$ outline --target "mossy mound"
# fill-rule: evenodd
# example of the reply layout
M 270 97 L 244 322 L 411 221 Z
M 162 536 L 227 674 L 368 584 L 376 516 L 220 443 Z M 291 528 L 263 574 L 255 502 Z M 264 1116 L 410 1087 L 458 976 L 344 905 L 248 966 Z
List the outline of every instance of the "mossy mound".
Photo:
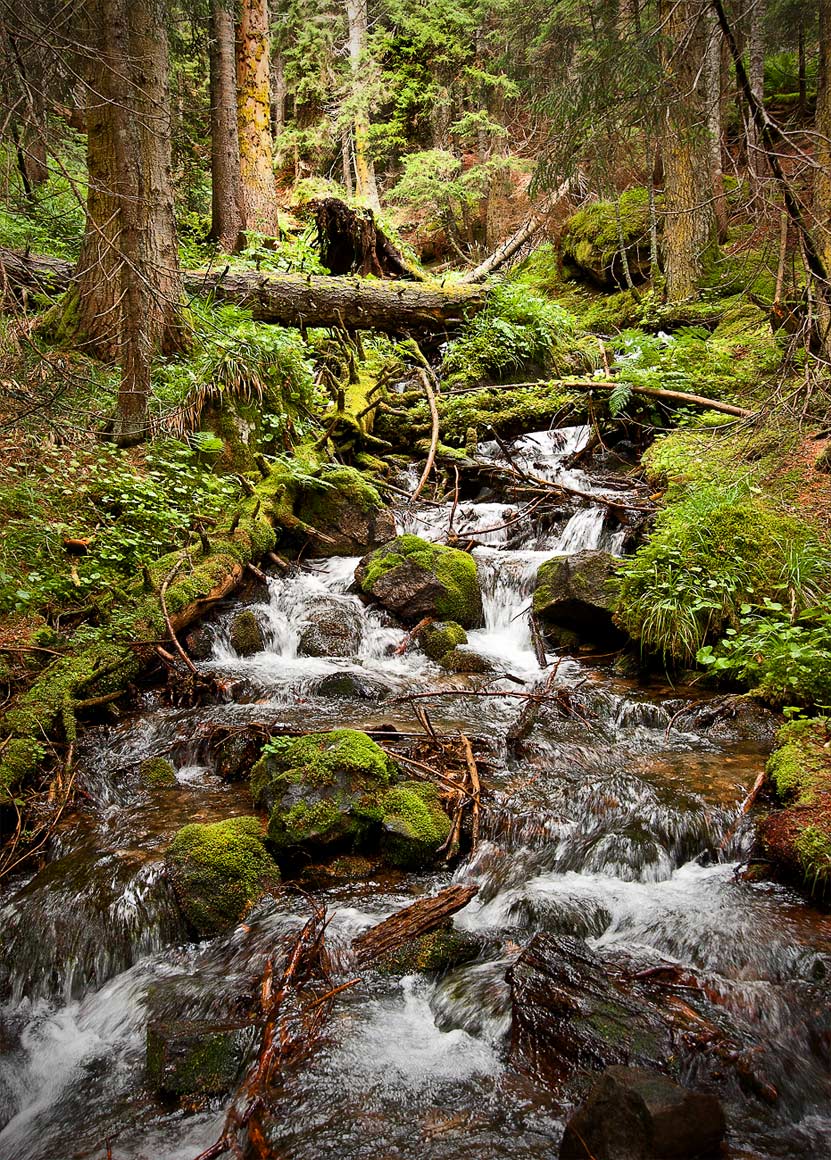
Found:
M 255 802 L 269 810 L 268 839 L 279 851 L 306 847 L 315 850 L 344 846 L 357 848 L 368 843 L 381 820 L 380 797 L 398 775 L 397 765 L 367 734 L 351 729 L 341 729 L 326 733 L 311 734 L 298 738 L 275 738 L 267 745 L 263 755 L 252 771 L 251 786 Z
M 598 201 L 584 207 L 571 216 L 565 224 L 561 238 L 561 257 L 564 275 L 587 278 L 600 287 L 621 290 L 626 284 L 621 251 L 621 235 L 631 278 L 635 283 L 644 281 L 649 276 L 649 208 L 647 191 L 640 187 L 623 192 L 616 203 L 612 201 Z
M 189 923 L 200 936 L 208 936 L 230 927 L 239 921 L 248 906 L 264 892 L 277 886 L 280 880 L 280 871 L 263 844 L 263 827 L 259 818 L 249 816 L 232 818 L 212 824 L 190 824 L 178 831 L 167 853 L 166 865 L 178 901 Z
M 419 972 L 432 973 L 444 972 L 476 959 L 482 949 L 482 941 L 468 932 L 457 930 L 449 922 L 447 926 L 410 940 L 394 951 L 380 957 L 373 965 L 379 973 L 398 976 Z
M 264 632 L 256 615 L 250 608 L 237 613 L 234 617 L 230 627 L 230 644 L 239 657 L 248 657 L 262 651 L 265 646 Z
M 481 623 L 483 617 L 482 602 L 475 561 L 465 552 L 429 542 L 412 535 L 403 535 L 386 544 L 361 560 L 355 574 L 362 591 L 378 600 L 384 607 L 411 622 L 427 616 L 455 622 L 464 627 L 472 627 Z
M 203 1098 L 225 1094 L 233 1088 L 256 1038 L 257 1028 L 251 1024 L 207 1024 L 189 1021 L 152 1021 L 147 1027 L 146 1050 L 147 1079 L 150 1086 L 162 1096 L 178 1098 Z
M 355 555 L 387 540 L 395 533 L 394 518 L 374 486 L 358 471 L 351 467 L 332 465 L 323 467 L 318 473 L 315 484 L 304 484 L 299 488 L 295 506 L 295 515 L 306 524 L 320 532 L 321 536 L 311 536 L 311 550 L 329 555 Z
M 154 757 L 144 760 L 139 768 L 139 778 L 142 785 L 148 789 L 156 789 L 169 788 L 178 784 L 174 767 L 168 760 L 160 757 Z
M 785 807 L 762 820 L 758 832 L 763 851 L 779 870 L 812 894 L 826 895 L 831 887 L 831 718 L 819 718 L 790 723 L 779 732 L 777 747 L 769 759 L 766 770 L 768 784 Z
M 434 785 L 420 782 L 405 782 L 395 786 L 382 795 L 379 802 L 383 827 L 382 850 L 386 859 L 394 865 L 404 868 L 417 869 L 432 861 L 450 834 L 452 823 L 442 806 L 438 791 Z
M 617 601 L 618 587 L 616 576 L 619 562 L 611 554 L 603 551 L 587 551 L 568 556 L 558 556 L 544 562 L 538 569 L 533 599 L 533 612 L 546 625 L 551 625 L 556 630 L 565 630 L 593 643 L 614 645 L 622 642 L 623 634 L 613 625 L 612 616 Z
M 463 628 L 458 623 L 451 621 L 435 621 L 423 629 L 420 635 L 420 642 L 425 653 L 433 660 L 438 662 L 449 652 L 458 646 L 467 644 L 467 635 Z

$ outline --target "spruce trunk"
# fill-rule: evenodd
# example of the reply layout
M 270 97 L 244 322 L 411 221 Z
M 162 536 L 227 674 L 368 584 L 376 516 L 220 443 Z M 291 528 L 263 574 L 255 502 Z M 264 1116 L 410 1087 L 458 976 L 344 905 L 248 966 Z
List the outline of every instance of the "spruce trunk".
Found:
M 273 171 L 270 96 L 270 46 L 268 0 L 242 0 L 236 38 L 237 82 L 237 107 L 242 194 L 246 229 L 273 236 L 277 231 L 277 209 Z
M 227 0 L 212 0 L 210 38 L 211 154 L 212 200 L 212 221 L 210 237 L 226 252 L 234 253 L 243 248 L 245 226 L 240 173 L 240 155 L 237 112 L 235 46 L 233 16 Z

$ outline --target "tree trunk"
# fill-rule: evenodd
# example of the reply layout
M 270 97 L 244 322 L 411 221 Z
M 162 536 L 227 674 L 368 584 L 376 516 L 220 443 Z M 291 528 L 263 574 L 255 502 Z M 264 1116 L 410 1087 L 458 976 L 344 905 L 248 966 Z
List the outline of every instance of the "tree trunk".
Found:
M 210 236 L 226 252 L 235 253 L 243 248 L 245 224 L 240 172 L 240 154 L 237 115 L 234 26 L 232 11 L 226 0 L 212 0 L 210 23 L 211 172 L 212 182 L 212 220 Z
M 188 296 L 212 296 L 215 300 L 231 302 L 250 309 L 255 320 L 287 326 L 372 329 L 394 334 L 424 333 L 435 334 L 454 330 L 484 306 L 486 294 L 477 288 L 463 287 L 444 289 L 431 285 L 357 278 L 295 275 L 268 276 L 254 272 L 241 273 L 202 271 L 184 271 L 183 282 Z M 0 284 L 26 292 L 56 295 L 71 286 L 72 264 L 59 259 L 40 257 L 0 248 Z
M 365 88 L 360 81 L 368 30 L 367 0 L 346 0 L 349 33 L 348 44 L 352 78 L 353 126 L 354 165 L 357 197 L 376 210 L 380 209 L 378 193 L 373 162 L 369 154 L 368 134 L 369 130 L 369 118 Z
M 660 0 L 659 8 L 665 34 L 662 50 L 664 67 L 671 86 L 666 106 L 662 156 L 664 168 L 664 251 L 667 300 L 675 302 L 691 298 L 696 294 L 702 271 L 702 259 L 715 242 L 716 228 L 709 177 L 710 159 L 707 137 L 707 111 L 702 88 L 702 68 L 706 47 L 702 0 Z
M 752 0 L 749 10 L 749 76 L 752 94 L 761 105 L 764 95 L 765 24 L 766 0 Z M 760 184 L 769 173 L 766 156 L 755 120 L 751 115 L 747 122 L 747 159 L 752 191 L 756 194 L 760 193 Z
M 708 8 L 706 15 L 706 36 L 705 87 L 707 107 L 710 168 L 713 202 L 719 241 L 724 242 L 727 238 L 728 220 L 727 201 L 725 191 L 722 158 L 722 39 L 715 14 Z
M 246 229 L 273 236 L 277 230 L 277 217 L 270 120 L 270 50 L 268 0 L 242 0 L 236 39 L 237 65 L 237 104 L 242 192 Z
M 181 314 L 182 289 L 173 212 L 168 85 L 169 71 L 164 5 L 155 0 L 89 0 L 90 35 L 95 46 L 88 92 L 88 159 L 89 185 L 86 228 L 74 288 L 64 307 L 62 325 L 87 352 L 122 364 L 115 437 L 124 445 L 144 438 L 151 358 L 155 352 L 173 353 L 186 343 Z
M 815 130 L 815 164 L 813 198 L 814 237 L 825 272 L 831 270 L 831 0 L 819 0 L 819 70 Z M 831 358 L 831 286 L 826 282 L 817 295 L 817 319 L 821 349 L 826 359 Z

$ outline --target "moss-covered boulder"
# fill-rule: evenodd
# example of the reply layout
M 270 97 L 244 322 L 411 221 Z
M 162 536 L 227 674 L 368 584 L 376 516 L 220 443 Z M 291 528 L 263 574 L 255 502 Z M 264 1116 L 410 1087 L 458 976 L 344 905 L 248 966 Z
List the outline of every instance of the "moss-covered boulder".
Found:
M 375 488 L 361 473 L 353 468 L 335 465 L 322 468 L 314 482 L 300 488 L 295 504 L 295 515 L 306 524 L 320 532 L 322 536 L 311 535 L 310 550 L 312 554 L 355 556 L 389 540 L 395 533 L 394 517 Z
M 566 221 L 561 238 L 561 257 L 565 276 L 585 279 L 605 289 L 624 289 L 626 284 L 621 252 L 621 231 L 631 278 L 635 283 L 643 281 L 650 275 L 650 240 L 648 195 L 645 189 L 637 188 L 622 193 L 617 204 L 612 201 L 597 201 L 580 209 Z
M 481 624 L 483 616 L 481 595 L 475 562 L 469 554 L 446 546 L 431 543 L 413 535 L 402 535 L 379 548 L 361 560 L 355 574 L 362 591 L 406 621 L 416 621 L 427 616 L 455 622 L 464 627 L 472 627 Z
M 382 818 L 383 835 L 381 845 L 386 860 L 399 867 L 414 869 L 430 863 L 449 836 L 453 823 L 442 807 L 438 791 L 435 786 L 422 782 L 404 782 L 393 787 L 382 795 L 379 802 Z
M 435 621 L 423 629 L 420 635 L 420 642 L 424 651 L 432 660 L 439 662 L 448 653 L 459 646 L 466 645 L 468 640 L 466 632 L 458 623 L 451 621 Z
M 594 644 L 616 647 L 624 642 L 626 636 L 613 622 L 613 615 L 617 602 L 618 593 L 617 572 L 620 562 L 608 552 L 590 550 L 567 556 L 558 556 L 544 562 L 538 570 L 533 598 L 533 611 L 543 625 L 574 633 Z
M 454 928 L 451 921 L 444 926 L 421 936 L 408 940 L 404 944 L 374 961 L 373 966 L 379 973 L 400 976 L 418 972 L 431 973 L 445 972 L 476 959 L 483 949 L 483 940 L 469 932 Z
M 274 888 L 281 882 L 279 869 L 263 843 L 263 824 L 257 817 L 232 817 L 213 824 L 189 824 L 178 831 L 166 855 L 166 867 L 178 901 L 189 923 L 200 936 L 207 936 L 231 927 L 240 920 L 250 904 L 266 891 Z
M 139 781 L 144 788 L 154 790 L 174 787 L 178 784 L 174 767 L 167 759 L 160 757 L 151 757 L 142 762 L 139 768 Z
M 779 871 L 814 895 L 823 896 L 831 892 L 831 718 L 819 718 L 789 723 L 779 732 L 777 747 L 769 759 L 766 769 L 767 781 L 772 792 L 785 807 L 772 813 L 760 822 L 757 832 L 763 853 Z
M 272 739 L 252 771 L 251 786 L 255 802 L 269 811 L 268 840 L 279 850 L 290 851 L 302 848 L 318 853 L 340 847 L 358 848 L 371 843 L 377 833 L 383 814 L 379 799 L 398 777 L 398 770 L 393 760 L 365 733 L 349 728 L 295 738 L 280 737 Z
M 265 646 L 265 639 L 262 627 L 255 613 L 249 608 L 236 614 L 231 622 L 229 636 L 232 647 L 239 657 L 248 657 L 262 651 Z
M 462 674 L 488 674 L 496 671 L 495 665 L 485 657 L 469 648 L 463 647 L 456 647 L 443 655 L 439 663 L 445 670 Z
M 303 656 L 348 658 L 357 654 L 361 639 L 361 625 L 357 610 L 342 600 L 321 600 L 319 604 L 311 610 L 309 622 L 302 630 L 298 645 L 298 653 Z
M 163 1097 L 181 1099 L 202 1099 L 227 1093 L 235 1086 L 255 1041 L 257 1029 L 253 1024 L 207 1023 L 192 1021 L 150 1021 L 146 1035 L 146 1073 L 148 1086 Z

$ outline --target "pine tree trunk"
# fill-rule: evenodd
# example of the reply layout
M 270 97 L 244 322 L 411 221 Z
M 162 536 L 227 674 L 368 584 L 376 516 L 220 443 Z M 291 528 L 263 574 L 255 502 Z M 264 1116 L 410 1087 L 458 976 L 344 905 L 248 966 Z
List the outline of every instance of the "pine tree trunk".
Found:
M 237 117 L 234 25 L 232 11 L 226 0 L 212 0 L 210 34 L 211 162 L 212 190 L 212 222 L 210 236 L 225 252 L 236 253 L 243 247 L 245 226 L 240 173 L 240 156 Z
M 710 174 L 714 209 L 719 241 L 723 242 L 727 239 L 728 219 L 722 160 L 722 38 L 715 14 L 709 9 L 706 16 L 706 36 L 705 87 L 707 107 L 710 160 Z
M 270 46 L 268 0 L 242 0 L 236 36 L 237 71 L 237 105 L 242 191 L 246 229 L 273 236 L 277 230 L 277 216 L 270 117 Z
M 369 154 L 369 118 L 365 96 L 362 91 L 361 78 L 362 57 L 366 46 L 368 26 L 367 0 L 346 0 L 349 33 L 348 44 L 352 76 L 353 130 L 354 163 L 357 197 L 371 208 L 378 210 L 380 206 L 373 162 Z
M 819 70 L 815 130 L 815 165 L 813 196 L 813 232 L 818 250 L 826 270 L 831 270 L 831 0 L 819 0 Z M 822 350 L 826 359 L 831 358 L 831 286 L 825 285 L 817 295 L 818 309 L 818 326 Z
M 63 307 L 63 326 L 87 352 L 121 364 L 122 372 L 115 428 L 116 441 L 123 444 L 135 443 L 146 435 L 150 366 L 154 352 L 173 353 L 186 343 L 181 314 L 182 287 L 173 212 L 169 108 L 169 70 L 164 7 L 159 0 L 90 0 L 88 7 L 92 71 L 88 91 L 88 158 L 89 184 L 86 231 L 79 260 L 76 283 Z
M 662 156 L 664 171 L 664 258 L 667 300 L 682 301 L 695 296 L 702 273 L 702 260 L 716 239 L 716 224 L 712 201 L 706 103 L 703 91 L 702 70 L 706 48 L 703 0 L 660 0 L 659 8 L 665 34 L 663 63 L 672 87 L 666 105 Z
M 766 0 L 752 0 L 749 11 L 749 78 L 753 95 L 761 104 L 764 94 L 765 24 Z M 757 127 L 752 117 L 747 121 L 747 162 L 753 193 L 759 193 L 760 184 L 768 174 L 769 170 Z

